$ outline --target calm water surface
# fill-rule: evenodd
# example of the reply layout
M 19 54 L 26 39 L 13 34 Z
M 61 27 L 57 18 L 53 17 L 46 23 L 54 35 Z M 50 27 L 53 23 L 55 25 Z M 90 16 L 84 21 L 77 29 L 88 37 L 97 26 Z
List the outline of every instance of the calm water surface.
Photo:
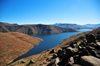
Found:
M 57 34 L 43 35 L 30 35 L 36 37 L 43 39 L 43 42 L 42 42 L 38 45 L 31 49 L 30 51 L 16 59 L 13 61 L 19 60 L 19 59 L 27 57 L 33 55 L 40 53 L 43 51 L 50 49 L 58 45 L 66 38 L 68 38 L 73 35 L 81 33 L 86 31 L 90 31 L 93 29 L 82 29 L 78 30 L 80 32 L 69 32 Z M 30 40 L 31 40 L 31 39 L 30 38 Z

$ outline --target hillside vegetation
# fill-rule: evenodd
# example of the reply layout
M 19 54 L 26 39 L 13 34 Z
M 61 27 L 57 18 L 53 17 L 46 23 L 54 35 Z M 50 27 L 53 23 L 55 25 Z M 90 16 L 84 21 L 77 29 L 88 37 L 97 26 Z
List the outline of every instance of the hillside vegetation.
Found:
M 0 66 L 6 66 L 6 64 L 8 64 L 14 60 L 15 59 L 29 51 L 30 49 L 37 45 L 42 41 L 44 41 L 42 39 L 34 37 L 21 33 L 16 32 L 12 32 L 4 33 L 0 32 Z

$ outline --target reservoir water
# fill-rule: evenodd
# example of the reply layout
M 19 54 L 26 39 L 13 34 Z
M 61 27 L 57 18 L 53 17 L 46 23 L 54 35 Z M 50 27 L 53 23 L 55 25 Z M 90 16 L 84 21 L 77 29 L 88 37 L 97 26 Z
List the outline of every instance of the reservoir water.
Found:
M 90 31 L 93 29 L 82 29 L 78 30 L 80 32 L 68 32 L 57 34 L 43 35 L 30 35 L 36 37 L 43 39 L 43 42 L 42 42 L 38 45 L 33 48 L 25 54 L 14 60 L 13 62 L 15 62 L 15 61 L 26 57 L 40 53 L 43 51 L 50 49 L 58 45 L 66 38 L 68 38 L 73 35 L 81 33 L 86 31 Z M 30 38 L 30 40 L 31 40 L 31 39 Z

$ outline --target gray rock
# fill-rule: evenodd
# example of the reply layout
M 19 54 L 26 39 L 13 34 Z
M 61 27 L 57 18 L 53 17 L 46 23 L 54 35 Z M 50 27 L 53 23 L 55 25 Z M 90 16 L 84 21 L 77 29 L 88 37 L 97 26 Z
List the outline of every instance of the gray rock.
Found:
M 77 44 L 72 44 L 72 48 L 78 47 L 77 46 Z
M 89 53 L 92 53 L 90 54 L 96 57 L 99 58 L 99 56 L 95 50 L 93 50 Z
M 83 65 L 77 64 L 72 65 L 75 66 L 81 66 Z
M 100 59 L 97 58 L 92 56 L 82 56 L 81 58 L 81 62 L 82 66 L 100 66 Z
M 35 61 L 31 60 L 30 59 L 30 63 L 35 63 Z
M 54 53 L 55 51 L 53 48 L 50 52 L 50 53 Z
M 89 46 L 88 46 L 85 48 L 89 51 L 94 50 L 96 48 Z
M 89 43 L 94 42 L 95 44 L 96 37 L 95 39 L 95 35 L 91 33 L 92 34 L 87 34 L 86 37 L 87 42 Z
M 95 43 L 88 43 L 88 46 L 94 47 L 96 49 L 97 48 L 97 44 Z
M 50 63 L 46 66 L 56 66 L 55 62 L 57 61 L 54 59 L 50 62 L 52 63 Z
M 97 34 L 97 40 L 100 41 L 100 34 Z
M 58 54 L 57 52 L 58 57 L 61 57 L 65 55 L 63 54 L 65 54 L 63 50 L 58 50 Z
M 80 46 L 78 46 L 79 51 L 83 50 L 82 49 L 82 47 Z
M 74 55 L 74 63 L 80 63 L 80 56 L 78 55 Z
M 81 56 L 88 56 L 89 54 L 89 53 L 84 47 L 80 53 Z
M 84 38 L 83 41 L 85 43 L 88 41 Z
M 61 47 L 62 49 L 66 49 L 68 47 Z
M 53 59 L 57 57 L 57 54 L 53 54 Z
M 43 64 L 47 64 L 47 61 L 44 61 Z
M 27 61 L 21 61 L 21 63 L 25 63 Z
M 100 46 L 100 42 L 95 43 L 99 46 Z
M 53 57 L 54 56 L 50 56 L 45 60 L 47 61 L 51 61 Z
M 70 57 L 68 62 L 69 63 L 67 64 L 72 66 L 74 63 L 74 58 L 72 57 Z
M 100 49 L 100 42 L 95 43 L 97 44 L 96 49 Z
M 60 59 L 58 57 L 54 60 L 56 60 L 55 63 L 56 66 L 59 66 Z
M 78 52 L 78 49 L 76 48 L 68 47 L 66 50 L 66 57 L 68 57 L 72 56 Z
M 45 64 L 41 64 L 38 66 L 47 66 Z

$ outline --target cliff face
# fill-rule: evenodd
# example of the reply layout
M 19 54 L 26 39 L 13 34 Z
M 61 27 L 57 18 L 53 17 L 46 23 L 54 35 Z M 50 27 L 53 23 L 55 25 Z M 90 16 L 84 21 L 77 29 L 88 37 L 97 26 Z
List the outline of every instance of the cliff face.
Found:
M 4 33 L 0 32 L 0 66 L 7 66 L 5 65 L 11 62 L 18 57 L 24 54 L 30 50 L 32 48 L 37 45 L 42 41 L 44 41 L 42 39 L 34 37 L 21 33 L 16 32 L 12 32 Z
M 63 28 L 55 26 L 47 25 L 38 24 L 36 25 L 24 25 L 10 24 L 0 22 L 0 32 L 18 32 L 28 34 L 51 34 L 56 33 L 69 32 L 74 32 L 78 31 L 70 28 Z

